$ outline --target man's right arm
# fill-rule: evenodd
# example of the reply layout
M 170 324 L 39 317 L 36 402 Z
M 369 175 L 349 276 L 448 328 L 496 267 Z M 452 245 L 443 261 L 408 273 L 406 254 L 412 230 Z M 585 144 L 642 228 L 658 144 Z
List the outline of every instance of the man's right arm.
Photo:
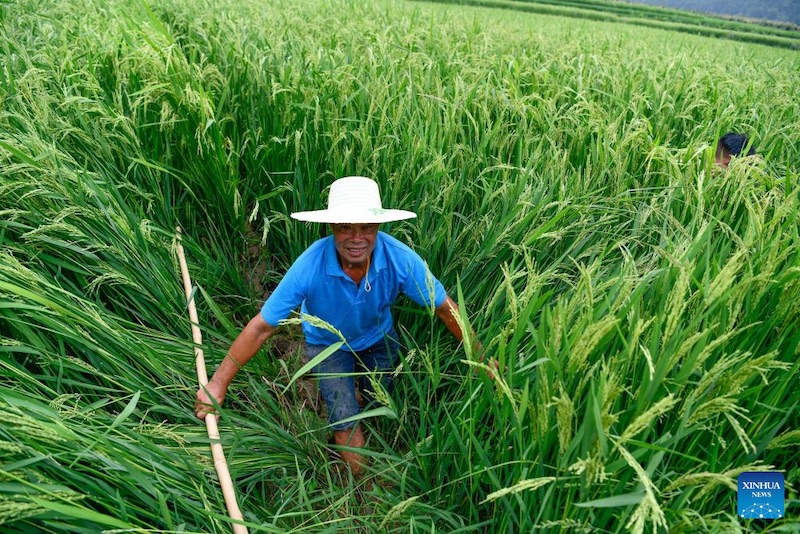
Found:
M 252 318 L 233 343 L 225 357 L 206 386 L 199 388 L 196 394 L 195 413 L 199 419 L 204 419 L 206 414 L 213 412 L 212 396 L 218 405 L 223 403 L 229 385 L 237 373 L 261 348 L 266 341 L 276 329 L 266 322 L 260 313 Z

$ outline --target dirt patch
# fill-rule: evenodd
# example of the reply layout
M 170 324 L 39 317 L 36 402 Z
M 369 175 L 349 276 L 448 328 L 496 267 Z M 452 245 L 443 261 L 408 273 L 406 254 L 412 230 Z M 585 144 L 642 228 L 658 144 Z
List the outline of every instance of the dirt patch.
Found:
M 247 221 L 245 225 L 245 252 L 240 263 L 240 268 L 244 278 L 253 294 L 258 295 L 262 301 L 268 297 L 274 287 L 269 287 L 266 281 L 266 275 L 270 266 L 267 252 L 261 244 L 261 235 L 254 230 L 251 222 Z
M 247 221 L 245 228 L 245 252 L 240 264 L 244 278 L 252 294 L 257 295 L 261 302 L 265 301 L 274 289 L 275 283 L 268 282 L 267 273 L 276 267 L 270 258 L 270 254 L 261 243 L 261 234 L 255 231 L 251 222 Z M 304 349 L 302 329 L 299 325 L 282 326 L 270 337 L 268 349 L 272 356 L 286 362 L 286 366 L 291 376 L 308 362 Z M 300 405 L 311 410 L 322 416 L 326 416 L 324 404 L 321 400 L 315 380 L 309 375 L 296 382 L 296 391 Z

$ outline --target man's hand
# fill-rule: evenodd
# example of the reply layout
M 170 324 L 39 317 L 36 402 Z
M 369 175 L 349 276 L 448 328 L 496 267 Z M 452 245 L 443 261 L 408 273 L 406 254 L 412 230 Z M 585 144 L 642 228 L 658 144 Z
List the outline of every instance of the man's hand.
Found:
M 199 388 L 196 394 L 195 407 L 195 414 L 198 419 L 204 420 L 206 415 L 215 412 L 214 401 L 218 405 L 222 405 L 225 397 L 227 388 L 219 386 L 212 380 L 204 387 Z
M 195 413 L 198 418 L 203 420 L 207 414 L 214 413 L 214 400 L 217 405 L 222 405 L 228 387 L 236 374 L 258 351 L 272 334 L 275 329 L 264 320 L 259 312 L 239 334 L 207 385 L 199 388 L 196 394 Z
M 493 357 L 487 357 L 487 353 L 480 340 L 474 340 L 473 351 L 476 361 L 486 366 L 486 368 L 480 367 L 487 375 L 489 379 L 494 380 L 496 372 L 500 376 L 499 361 Z
M 489 358 L 488 361 L 484 361 L 485 359 L 485 353 L 481 353 L 479 357 L 478 356 L 478 361 L 486 365 L 488 369 L 484 369 L 487 375 L 490 380 L 494 380 L 496 372 L 499 377 L 500 376 L 499 361 L 493 357 Z
M 488 370 L 484 369 L 488 377 L 493 380 L 495 376 L 495 372 L 499 372 L 499 362 L 493 357 L 489 357 L 487 362 L 487 353 L 483 345 L 480 340 L 476 339 L 473 342 L 473 354 L 475 358 L 479 363 L 484 364 L 489 368 Z

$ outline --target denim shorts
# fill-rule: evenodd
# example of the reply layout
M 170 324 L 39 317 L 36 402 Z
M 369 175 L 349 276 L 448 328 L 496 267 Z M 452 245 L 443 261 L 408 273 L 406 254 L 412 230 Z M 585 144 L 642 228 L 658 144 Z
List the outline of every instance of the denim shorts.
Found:
M 356 421 L 337 423 L 360 413 L 360 407 L 356 398 L 356 386 L 358 387 L 365 402 L 373 401 L 373 387 L 367 375 L 372 373 L 374 380 L 379 373 L 381 386 L 390 394 L 393 388 L 392 372 L 400 350 L 399 343 L 388 340 L 363 350 L 353 352 L 344 347 L 330 355 L 312 370 L 317 377 L 320 390 L 327 407 L 329 425 L 335 430 L 344 430 L 355 426 Z M 305 348 L 307 357 L 309 361 L 328 347 L 323 345 L 311 345 L 306 343 Z

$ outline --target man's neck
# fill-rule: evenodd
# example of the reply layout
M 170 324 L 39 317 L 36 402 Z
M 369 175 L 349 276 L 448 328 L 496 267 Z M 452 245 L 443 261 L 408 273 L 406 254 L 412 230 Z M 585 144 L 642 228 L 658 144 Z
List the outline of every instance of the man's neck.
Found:
M 358 286 L 366 274 L 369 267 L 370 261 L 369 256 L 366 262 L 355 263 L 345 262 L 337 253 L 337 258 L 344 273 L 354 281 Z

